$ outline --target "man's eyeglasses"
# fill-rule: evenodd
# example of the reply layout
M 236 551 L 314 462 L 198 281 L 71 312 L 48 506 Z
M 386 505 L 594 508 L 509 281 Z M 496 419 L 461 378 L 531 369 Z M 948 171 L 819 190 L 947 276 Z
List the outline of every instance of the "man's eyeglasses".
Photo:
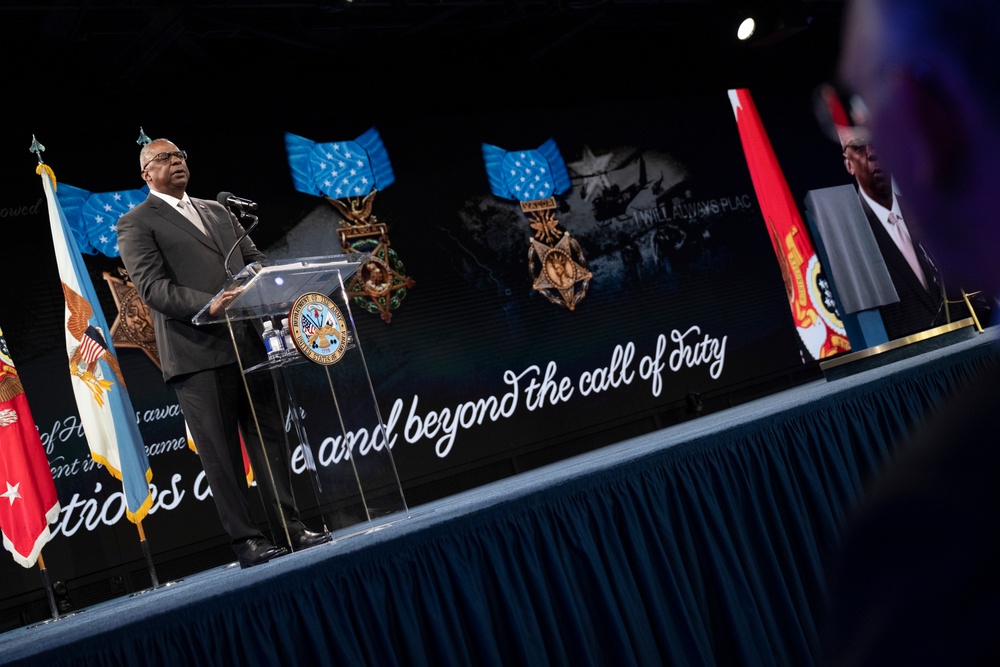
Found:
M 156 162 L 161 163 L 169 161 L 172 157 L 177 157 L 182 160 L 186 161 L 188 157 L 186 151 L 181 150 L 177 151 L 160 153 L 151 158 L 142 168 L 144 171 L 151 163 Z

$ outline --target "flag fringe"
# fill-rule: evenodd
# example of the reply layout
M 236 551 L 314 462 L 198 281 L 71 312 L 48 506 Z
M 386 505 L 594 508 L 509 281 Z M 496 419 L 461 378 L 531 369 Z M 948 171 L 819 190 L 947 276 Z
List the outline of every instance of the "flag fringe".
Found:
M 132 523 L 137 523 L 146 517 L 150 508 L 152 507 L 152 493 L 150 492 L 140 506 L 134 513 L 129 510 L 126 500 L 126 516 Z M 104 466 L 109 473 L 118 481 L 123 481 L 121 471 L 110 465 L 106 458 L 91 449 L 91 458 L 100 465 Z M 153 476 L 151 468 L 147 468 L 145 473 L 146 483 L 151 482 Z
M 57 181 L 53 171 L 49 166 L 41 162 L 36 168 L 36 174 L 40 175 L 44 172 L 48 175 L 52 183 L 53 189 L 54 191 L 58 189 Z
M 129 511 L 126 503 L 126 516 L 128 520 L 135 524 L 139 524 L 144 519 L 145 519 L 152 507 L 153 501 L 152 494 L 150 494 L 135 513 Z
M 7 402 L 11 401 L 16 397 L 24 393 L 22 384 L 18 376 L 15 372 L 8 375 L 0 376 L 0 402 Z
M 35 565 L 43 547 L 46 545 L 51 538 L 51 531 L 48 525 L 56 521 L 61 510 L 60 502 L 56 502 L 54 506 L 47 511 L 45 515 L 47 524 L 37 537 L 29 554 L 25 556 L 17 552 L 13 544 L 6 535 L 0 532 L 3 536 L 3 545 L 12 555 L 14 561 L 25 568 L 31 568 Z

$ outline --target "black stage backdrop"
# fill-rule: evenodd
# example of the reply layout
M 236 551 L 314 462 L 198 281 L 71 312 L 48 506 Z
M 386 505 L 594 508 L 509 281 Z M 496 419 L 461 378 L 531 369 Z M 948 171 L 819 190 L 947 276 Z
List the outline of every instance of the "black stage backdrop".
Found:
M 0 321 L 51 462 L 63 511 L 45 556 L 52 577 L 77 584 L 75 606 L 88 604 L 85 582 L 100 582 L 101 597 L 141 587 L 145 571 L 134 526 L 123 518 L 119 484 L 90 461 L 70 389 L 63 338 L 63 307 L 39 176 L 29 147 L 32 131 L 47 148 L 43 158 L 60 181 L 97 193 L 139 187 L 136 138 L 141 124 L 150 137 L 167 136 L 190 153 L 191 195 L 212 199 L 224 190 L 260 202 L 257 241 L 274 259 L 339 254 L 337 213 L 326 201 L 294 191 L 283 143 L 287 131 L 321 142 L 353 139 L 374 125 L 382 136 L 396 179 L 375 197 L 374 213 L 388 227 L 392 245 L 415 282 L 389 323 L 357 307 L 353 312 L 404 491 L 410 506 L 695 416 L 699 404 L 712 411 L 817 375 L 800 350 L 781 276 L 757 205 L 726 89 L 616 104 L 429 114 L 405 107 L 366 116 L 331 103 L 327 108 L 194 121 L 160 112 L 126 126 L 47 121 L 3 142 L 5 183 L 0 209 L 4 253 Z M 138 349 L 118 349 L 153 471 L 157 498 L 145 528 L 156 560 L 170 577 L 171 565 L 226 544 L 195 455 L 186 448 L 182 415 L 153 363 Z M 593 275 L 587 294 L 573 312 L 553 304 L 532 288 L 527 254 L 532 231 L 516 203 L 491 196 L 481 153 L 483 141 L 508 150 L 533 149 L 553 137 L 572 176 L 572 190 L 559 197 L 559 222 L 581 245 Z M 752 90 L 794 194 L 845 181 L 837 146 L 821 135 L 812 114 L 810 91 Z M 39 575 L 0 557 L 0 608 L 39 596 Z M 120 260 L 88 255 L 87 262 L 110 324 L 118 312 L 101 272 L 117 270 Z M 314 447 L 336 431 L 323 414 L 306 414 Z M 502 409 L 473 421 L 474 406 L 493 397 Z

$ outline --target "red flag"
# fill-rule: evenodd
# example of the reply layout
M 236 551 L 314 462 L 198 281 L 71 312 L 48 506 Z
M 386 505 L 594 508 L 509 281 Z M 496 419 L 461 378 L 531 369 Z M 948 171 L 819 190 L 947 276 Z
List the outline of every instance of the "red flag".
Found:
M 254 482 L 254 475 L 249 458 L 242 432 L 240 428 L 240 438 L 242 458 L 243 462 L 245 475 L 248 487 L 252 486 Z M 185 419 L 186 437 L 189 449 L 198 455 L 198 449 Z
M 33 567 L 43 547 L 51 537 L 48 524 L 57 521 L 60 509 L 53 478 L 41 440 L 28 406 L 19 377 L 0 331 L 0 526 L 4 547 L 12 553 L 15 561 L 25 567 Z
M 815 359 L 822 359 L 850 349 L 844 326 L 836 313 L 833 299 L 822 273 L 822 269 L 807 230 L 786 182 L 749 91 L 737 88 L 729 93 L 746 159 L 761 211 L 769 230 L 773 247 L 782 270 L 794 322 L 805 350 Z

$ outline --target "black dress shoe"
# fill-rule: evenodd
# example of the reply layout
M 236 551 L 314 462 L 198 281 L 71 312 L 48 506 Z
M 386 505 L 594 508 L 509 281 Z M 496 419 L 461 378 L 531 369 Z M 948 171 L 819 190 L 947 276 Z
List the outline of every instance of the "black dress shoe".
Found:
M 275 546 L 262 537 L 255 537 L 247 540 L 236 548 L 236 555 L 241 568 L 246 568 L 265 563 L 272 559 L 289 553 L 285 547 Z
M 303 529 L 295 533 L 291 534 L 291 543 L 293 551 L 297 551 L 328 542 L 333 538 L 329 532 L 315 532 L 307 529 Z

